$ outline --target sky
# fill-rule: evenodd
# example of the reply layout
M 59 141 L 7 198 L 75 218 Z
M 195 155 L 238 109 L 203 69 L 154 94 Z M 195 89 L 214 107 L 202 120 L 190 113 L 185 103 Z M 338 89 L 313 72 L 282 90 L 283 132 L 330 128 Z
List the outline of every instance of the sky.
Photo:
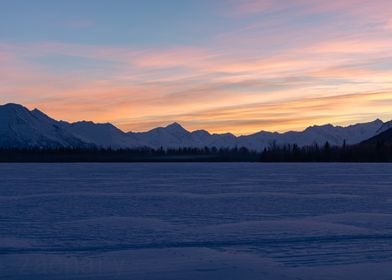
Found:
M 204 0 L 39 0 L 32 1 L 15 0 L 0 0 L 0 103 L 20 103 L 31 109 L 38 108 L 54 118 L 68 121 L 89 120 L 96 122 L 110 122 L 125 131 L 143 131 L 177 121 L 189 130 L 204 129 L 214 133 L 230 132 L 240 135 L 264 130 L 277 131 L 300 130 L 310 125 L 330 123 L 340 125 L 369 121 L 379 118 L 386 121 L 392 119 L 392 1 L 388 0 Z

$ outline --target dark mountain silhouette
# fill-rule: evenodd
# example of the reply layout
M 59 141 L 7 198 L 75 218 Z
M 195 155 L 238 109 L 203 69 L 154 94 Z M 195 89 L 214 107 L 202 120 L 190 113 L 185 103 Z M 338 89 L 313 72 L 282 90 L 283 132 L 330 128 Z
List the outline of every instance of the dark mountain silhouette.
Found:
M 380 133 L 375 136 L 360 143 L 360 145 L 392 145 L 392 128 L 387 129 L 387 130 Z
M 31 111 L 21 105 L 15 104 L 7 104 L 0 107 L 0 148 L 38 148 L 42 149 L 55 148 L 80 148 L 91 147 L 107 149 L 126 149 L 147 148 L 156 149 L 205 148 L 232 149 L 244 147 L 251 150 L 260 152 L 272 145 L 284 146 L 289 144 L 303 147 L 315 144 L 322 145 L 327 142 L 332 146 L 341 146 L 344 142 L 349 145 L 357 144 L 391 128 L 391 122 L 385 123 L 378 119 L 372 122 L 357 124 L 345 127 L 331 125 L 311 126 L 300 132 L 293 131 L 282 133 L 261 131 L 257 133 L 249 135 L 236 136 L 230 133 L 220 134 L 212 134 L 205 130 L 189 131 L 176 122 L 165 127 L 160 127 L 141 133 L 131 132 L 125 133 L 110 123 L 100 124 L 84 121 L 72 123 L 54 120 L 37 109 Z

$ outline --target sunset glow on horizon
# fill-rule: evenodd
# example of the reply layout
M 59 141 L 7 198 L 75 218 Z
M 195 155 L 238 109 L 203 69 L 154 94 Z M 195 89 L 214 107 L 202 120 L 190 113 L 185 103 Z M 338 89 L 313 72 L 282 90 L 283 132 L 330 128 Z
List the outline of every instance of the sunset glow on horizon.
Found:
M 330 123 L 341 125 L 370 121 L 379 118 L 385 121 L 392 119 L 392 2 L 384 0 L 349 0 L 333 1 L 311 0 L 209 0 L 107 1 L 99 0 L 75 1 L 60 1 L 38 0 L 33 2 L 0 0 L 3 6 L 0 12 L 0 103 L 20 103 L 32 109 L 37 108 L 55 118 L 69 121 L 88 120 L 96 122 L 110 122 L 125 131 L 143 131 L 177 121 L 190 130 L 205 129 L 211 132 L 222 133 L 248 134 L 262 130 L 277 131 L 300 130 L 310 125 Z

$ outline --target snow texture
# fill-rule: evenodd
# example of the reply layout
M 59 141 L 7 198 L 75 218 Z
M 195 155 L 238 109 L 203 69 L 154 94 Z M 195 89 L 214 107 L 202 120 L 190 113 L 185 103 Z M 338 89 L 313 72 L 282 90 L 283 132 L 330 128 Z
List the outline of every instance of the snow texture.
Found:
M 310 279 L 369 279 L 392 280 L 392 177 L 391 166 L 387 164 L 261 164 L 239 163 L 209 164 L 203 163 L 168 164 L 0 164 L 0 279 L 185 279 Z

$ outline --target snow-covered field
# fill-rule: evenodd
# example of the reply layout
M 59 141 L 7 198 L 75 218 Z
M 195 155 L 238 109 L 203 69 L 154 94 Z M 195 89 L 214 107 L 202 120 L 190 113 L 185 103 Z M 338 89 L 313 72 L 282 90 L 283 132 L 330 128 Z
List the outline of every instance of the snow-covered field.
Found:
M 392 164 L 301 164 L 195 163 L 189 164 L 166 163 L 158 164 L 0 164 L 0 279 L 207 279 L 357 279 L 392 280 Z

